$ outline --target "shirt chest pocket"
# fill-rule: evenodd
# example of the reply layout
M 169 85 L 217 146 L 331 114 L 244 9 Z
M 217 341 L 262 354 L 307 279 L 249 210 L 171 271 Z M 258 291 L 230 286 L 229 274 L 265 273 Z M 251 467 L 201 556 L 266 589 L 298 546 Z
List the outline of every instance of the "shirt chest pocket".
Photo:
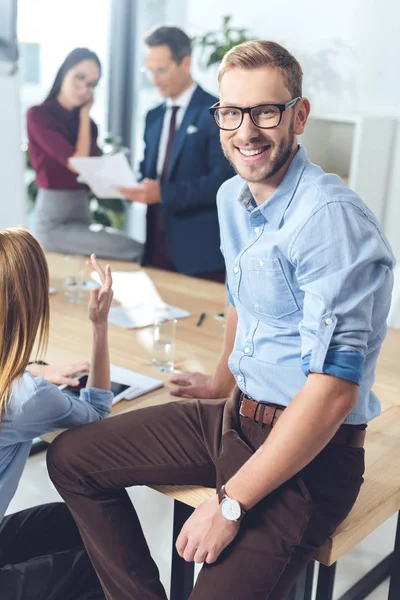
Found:
M 255 311 L 262 316 L 277 318 L 282 318 L 295 312 L 298 310 L 298 305 L 284 273 L 279 259 L 267 259 L 260 257 L 250 257 L 249 274 L 251 291 L 253 298 Z

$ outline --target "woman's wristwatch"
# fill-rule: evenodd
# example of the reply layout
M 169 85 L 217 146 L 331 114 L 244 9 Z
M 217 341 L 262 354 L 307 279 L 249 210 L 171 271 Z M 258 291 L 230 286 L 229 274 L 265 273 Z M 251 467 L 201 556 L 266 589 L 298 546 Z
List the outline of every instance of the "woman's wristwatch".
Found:
M 220 508 L 221 513 L 223 517 L 229 521 L 234 521 L 239 522 L 245 513 L 241 505 L 238 501 L 234 499 L 229 497 L 226 493 L 225 488 L 225 484 L 218 490 L 218 497 Z

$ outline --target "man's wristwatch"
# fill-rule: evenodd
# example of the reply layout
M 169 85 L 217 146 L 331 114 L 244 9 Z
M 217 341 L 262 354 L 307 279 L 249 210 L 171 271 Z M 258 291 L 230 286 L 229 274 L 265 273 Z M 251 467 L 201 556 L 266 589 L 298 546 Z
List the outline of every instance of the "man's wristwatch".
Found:
M 234 499 L 229 497 L 226 493 L 225 488 L 225 484 L 218 490 L 218 497 L 220 508 L 221 513 L 226 520 L 233 521 L 238 521 L 244 516 L 245 512 L 238 501 Z

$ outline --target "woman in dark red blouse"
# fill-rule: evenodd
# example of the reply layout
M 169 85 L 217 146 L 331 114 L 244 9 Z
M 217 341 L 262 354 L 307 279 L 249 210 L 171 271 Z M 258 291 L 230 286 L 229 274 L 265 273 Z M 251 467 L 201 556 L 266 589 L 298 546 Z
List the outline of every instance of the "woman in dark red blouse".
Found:
M 136 260 L 141 257 L 142 245 L 117 230 L 96 225 L 91 226 L 88 188 L 77 181 L 77 174 L 69 162 L 70 157 L 96 156 L 100 153 L 97 144 L 97 126 L 90 117 L 90 112 L 93 102 L 93 93 L 101 74 L 101 64 L 96 54 L 85 48 L 77 48 L 68 55 L 58 72 L 50 92 L 43 103 L 30 109 L 27 115 L 27 126 L 29 142 L 29 151 L 31 163 L 36 172 L 36 183 L 39 189 L 35 212 L 35 233 L 45 249 L 49 251 L 89 255 L 94 252 L 101 257 Z

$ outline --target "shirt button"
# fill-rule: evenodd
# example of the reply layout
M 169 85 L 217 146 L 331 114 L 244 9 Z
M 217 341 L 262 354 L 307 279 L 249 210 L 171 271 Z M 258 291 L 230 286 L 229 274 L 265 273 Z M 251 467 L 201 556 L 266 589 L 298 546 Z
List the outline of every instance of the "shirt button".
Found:
M 328 318 L 325 319 L 325 323 L 328 327 L 329 326 L 333 324 L 333 319 L 328 317 Z
M 243 376 L 239 375 L 237 377 L 237 381 L 240 382 L 241 382 L 243 378 L 241 377 Z
M 258 234 L 260 230 L 260 228 L 259 227 L 255 227 L 254 230 L 255 233 Z
M 236 275 L 239 271 L 239 269 L 236 265 L 233 270 Z
M 259 260 L 259 264 L 262 268 L 264 265 L 264 261 L 263 260 Z
M 247 355 L 250 351 L 250 348 L 248 347 L 247 346 L 244 350 L 244 351 Z

